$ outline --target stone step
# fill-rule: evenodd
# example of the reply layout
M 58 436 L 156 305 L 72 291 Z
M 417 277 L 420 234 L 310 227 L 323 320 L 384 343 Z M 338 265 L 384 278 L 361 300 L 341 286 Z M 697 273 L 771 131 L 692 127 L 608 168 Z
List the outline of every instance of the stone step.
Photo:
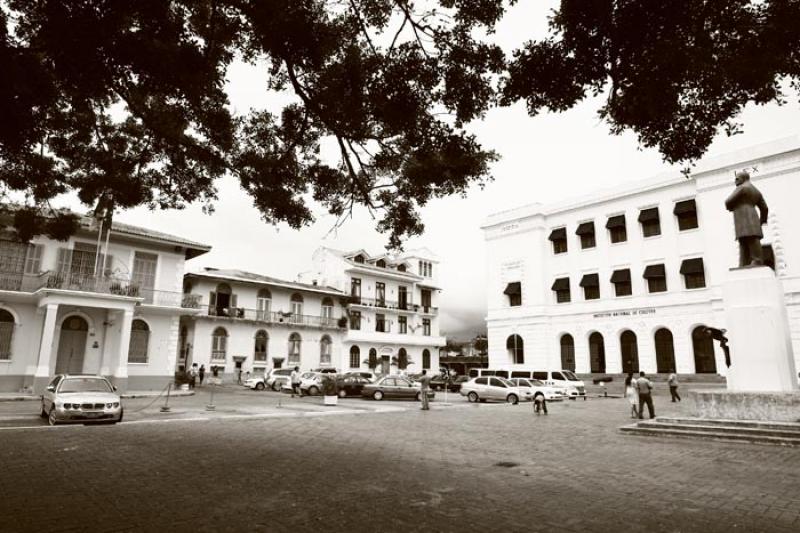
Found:
M 717 425 L 710 425 L 672 424 L 660 423 L 655 420 L 651 421 L 645 421 L 621 427 L 620 431 L 627 434 L 656 437 L 683 438 L 688 438 L 760 444 L 764 444 L 800 447 L 800 434 L 792 431 L 788 431 Z
M 697 418 L 681 417 L 662 417 L 660 416 L 654 419 L 660 423 L 687 426 L 717 426 L 735 428 L 746 428 L 766 430 L 776 430 L 790 432 L 800 434 L 800 420 L 796 422 L 766 421 L 722 419 Z
M 758 427 L 714 425 L 688 424 L 680 424 L 667 423 L 657 420 L 639 422 L 637 427 L 651 429 L 674 429 L 715 433 L 724 433 L 757 436 L 772 436 L 777 437 L 800 438 L 800 432 L 796 428 L 788 429 L 756 428 Z

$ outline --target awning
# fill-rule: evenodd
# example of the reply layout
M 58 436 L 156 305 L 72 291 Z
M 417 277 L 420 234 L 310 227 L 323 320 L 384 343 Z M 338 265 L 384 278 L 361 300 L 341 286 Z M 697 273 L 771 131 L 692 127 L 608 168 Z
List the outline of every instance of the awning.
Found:
M 595 222 L 591 221 L 589 222 L 585 222 L 580 224 L 577 229 L 575 233 L 578 235 L 582 235 L 595 234 L 594 223 Z
M 666 276 L 665 267 L 662 263 L 657 265 L 650 265 L 645 268 L 644 272 L 643 277 L 648 279 L 655 278 L 665 278 Z
M 694 199 L 690 199 L 692 200 L 687 200 L 676 203 L 674 208 L 673 213 L 677 216 L 685 214 L 692 214 L 696 213 L 696 203 Z
M 596 273 L 592 274 L 587 274 L 582 277 L 580 284 L 581 287 L 594 287 L 599 286 L 599 275 Z
M 644 209 L 640 211 L 639 215 L 638 220 L 641 223 L 660 220 L 659 215 L 658 208 L 656 207 L 654 208 Z
M 619 227 L 625 228 L 626 224 L 625 215 L 619 215 L 615 216 L 609 217 L 606 224 L 606 228 L 608 229 L 621 228 Z
M 508 283 L 504 291 L 504 294 L 509 295 L 517 295 L 521 294 L 521 282 L 512 282 Z
M 694 258 L 692 259 L 687 259 L 683 261 L 680 268 L 680 272 L 682 275 L 691 274 L 700 274 L 704 273 L 704 264 L 702 258 Z
M 613 272 L 610 281 L 613 283 L 623 283 L 631 281 L 630 270 L 628 269 L 620 269 L 622 270 L 617 270 Z
M 559 278 L 555 280 L 551 288 L 554 292 L 555 291 L 569 290 L 570 288 L 569 277 Z
M 562 240 L 566 240 L 567 236 L 565 227 L 554 229 L 550 232 L 549 240 L 551 241 Z

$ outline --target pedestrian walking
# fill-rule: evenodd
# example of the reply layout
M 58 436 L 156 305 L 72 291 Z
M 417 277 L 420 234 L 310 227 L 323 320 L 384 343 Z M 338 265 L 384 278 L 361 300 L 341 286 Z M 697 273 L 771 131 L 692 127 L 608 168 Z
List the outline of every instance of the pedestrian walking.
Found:
M 636 386 L 636 380 L 633 376 L 633 372 L 628 374 L 625 380 L 625 395 L 629 402 L 630 406 L 631 418 L 638 418 L 639 398 Z
M 636 381 L 636 387 L 638 391 L 639 400 L 638 413 L 638 418 L 643 419 L 643 410 L 644 404 L 647 404 L 650 420 L 655 417 L 654 407 L 652 397 L 652 384 L 650 380 L 645 377 L 645 372 L 641 371 L 639 377 Z
M 299 372 L 299 367 L 296 365 L 291 373 L 290 378 L 292 393 L 292 397 L 295 397 L 295 394 L 302 396 L 300 389 L 301 380 Z
M 202 364 L 199 369 L 198 374 L 200 387 L 201 385 L 202 387 L 206 371 L 204 364 Z
M 422 404 L 421 410 L 429 410 L 429 406 L 428 393 L 430 389 L 430 385 L 431 377 L 427 375 L 427 371 L 423 368 L 422 374 L 418 380 L 421 386 L 421 393 L 420 393 Z
M 242 383 L 242 370 L 240 367 L 237 372 L 237 384 L 241 385 Z
M 190 369 L 189 374 L 189 385 L 190 389 L 194 389 L 196 385 L 196 382 L 199 372 L 197 363 L 193 363 Z
M 671 396 L 671 400 L 673 403 L 682 401 L 677 391 L 678 389 L 678 380 L 677 375 L 674 370 L 670 374 L 668 378 L 668 383 L 670 391 Z

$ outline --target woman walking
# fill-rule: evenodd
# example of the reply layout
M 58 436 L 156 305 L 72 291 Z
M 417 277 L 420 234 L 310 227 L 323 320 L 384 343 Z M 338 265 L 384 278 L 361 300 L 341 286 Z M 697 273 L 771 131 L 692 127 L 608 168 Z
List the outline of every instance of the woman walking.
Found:
M 638 418 L 638 402 L 639 404 L 638 393 L 636 387 L 636 380 L 633 376 L 633 372 L 628 374 L 625 380 L 625 394 L 631 406 L 631 418 Z

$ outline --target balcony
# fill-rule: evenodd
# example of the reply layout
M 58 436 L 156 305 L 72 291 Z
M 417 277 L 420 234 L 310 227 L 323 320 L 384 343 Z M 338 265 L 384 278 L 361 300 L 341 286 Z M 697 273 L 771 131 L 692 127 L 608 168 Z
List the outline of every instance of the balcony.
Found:
M 347 325 L 346 319 L 313 315 L 301 315 L 253 309 L 209 306 L 204 306 L 207 311 L 207 316 L 238 320 L 242 320 L 270 324 L 284 324 L 288 326 L 297 326 L 327 329 L 346 329 Z
M 431 306 L 425 306 L 408 301 L 404 302 L 400 302 L 391 300 L 354 296 L 350 296 L 348 301 L 349 305 L 378 308 L 383 309 L 418 312 L 423 314 L 436 315 L 439 308 Z

